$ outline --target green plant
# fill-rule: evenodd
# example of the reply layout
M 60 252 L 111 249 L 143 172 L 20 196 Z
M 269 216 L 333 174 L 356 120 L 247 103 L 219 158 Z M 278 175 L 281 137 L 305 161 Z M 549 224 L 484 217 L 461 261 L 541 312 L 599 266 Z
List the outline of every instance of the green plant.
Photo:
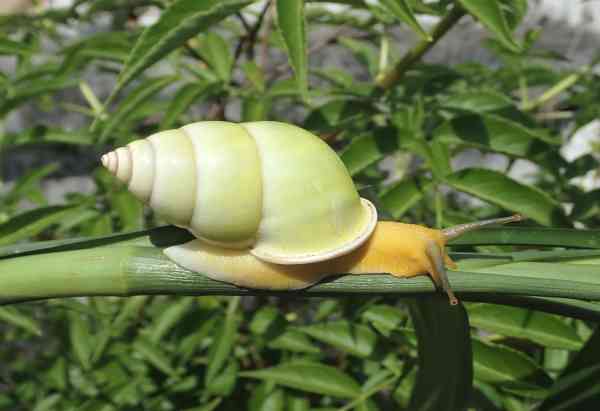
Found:
M 468 303 L 452 310 L 426 277 L 400 281 L 389 276 L 343 277 L 300 293 L 270 294 L 243 291 L 179 269 L 163 257 L 160 247 L 189 238 L 182 230 L 155 227 L 163 224 L 101 169 L 90 165 L 95 187 L 93 194 L 71 193 L 62 205 L 49 205 L 40 190 L 40 181 L 58 171 L 55 164 L 35 169 L 21 177 L 0 196 L 0 304 L 53 296 L 112 294 L 132 297 L 65 298 L 0 307 L 0 361 L 8 365 L 0 377 L 0 409 L 178 409 L 201 410 L 224 409 L 360 409 L 591 409 L 598 398 L 594 383 L 599 373 L 598 333 L 592 328 L 599 317 L 600 288 L 597 190 L 585 192 L 571 180 L 599 167 L 592 153 L 569 162 L 559 155 L 565 129 L 576 129 L 598 117 L 600 88 L 592 67 L 556 69 L 557 55 L 536 47 L 537 31 L 513 36 L 527 8 L 526 1 L 343 1 L 335 13 L 317 1 L 165 1 L 79 0 L 71 8 L 42 10 L 29 14 L 0 16 L 0 51 L 15 67 L 0 73 L 0 122 L 28 107 L 57 116 L 79 116 L 80 129 L 61 121 L 38 121 L 29 128 L 2 132 L 1 141 L 5 159 L 19 150 L 59 148 L 77 153 L 99 153 L 152 133 L 202 119 L 245 121 L 268 119 L 295 122 L 319 135 L 338 150 L 362 195 L 373 201 L 385 217 L 440 227 L 517 212 L 531 219 L 524 225 L 475 232 L 453 243 L 452 253 L 460 269 L 449 274 L 454 290 Z M 496 68 L 470 62 L 454 66 L 424 63 L 423 57 L 461 20 L 475 18 L 490 33 L 485 45 L 499 59 Z M 469 147 L 503 156 L 506 166 L 501 172 L 484 167 L 457 169 L 454 160 Z M 328 52 L 350 53 L 358 72 L 318 65 L 318 58 Z M 390 29 L 405 25 L 419 36 L 412 48 L 400 57 Z M 523 160 L 536 166 L 535 180 L 527 186 L 509 176 Z M 98 31 L 74 40 L 64 30 L 91 27 Z M 423 28 L 414 15 L 429 15 L 440 19 L 431 29 Z M 154 9 L 160 17 L 144 29 L 138 17 Z M 307 34 L 321 28 L 331 32 L 322 39 L 307 41 Z M 110 96 L 95 82 L 98 77 L 111 79 Z M 394 160 L 393 171 L 380 168 L 383 159 Z M 117 288 L 111 278 L 131 280 Z M 24 199 L 36 206 L 22 212 Z

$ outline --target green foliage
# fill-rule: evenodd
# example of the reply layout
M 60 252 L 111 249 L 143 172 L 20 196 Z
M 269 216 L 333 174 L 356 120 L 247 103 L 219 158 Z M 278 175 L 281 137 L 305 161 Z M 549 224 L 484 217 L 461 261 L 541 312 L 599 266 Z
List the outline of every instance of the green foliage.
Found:
M 67 9 L 39 9 L 26 14 L 0 15 L 0 54 L 12 69 L 0 73 L 0 145 L 4 159 L 19 151 L 55 149 L 94 154 L 162 130 L 201 120 L 249 121 L 266 119 L 294 122 L 317 134 L 338 151 L 364 197 L 372 199 L 383 217 L 440 227 L 519 211 L 530 219 L 519 227 L 476 231 L 454 241 L 451 249 L 461 271 L 451 274 L 451 282 L 475 302 L 450 308 L 444 298 L 430 294 L 400 301 L 378 275 L 378 293 L 359 297 L 298 299 L 291 296 L 198 297 L 140 296 L 49 300 L 0 308 L 0 409 L 69 410 L 320 410 L 447 409 L 524 410 L 591 409 L 600 401 L 598 333 L 590 319 L 599 319 L 600 251 L 598 189 L 587 192 L 574 180 L 598 169 L 597 150 L 569 162 L 559 154 L 572 133 L 600 115 L 600 81 L 591 66 L 565 69 L 560 55 L 535 45 L 539 32 L 514 35 L 528 7 L 526 0 L 424 0 L 338 1 L 335 13 L 317 1 L 84 0 Z M 162 224 L 101 168 L 90 167 L 85 174 L 93 178 L 93 193 L 69 193 L 61 205 L 49 204 L 41 188 L 42 180 L 60 175 L 60 165 L 53 163 L 30 170 L 0 189 L 0 258 L 6 268 L 30 264 L 18 274 L 32 282 L 57 272 L 51 251 L 74 250 L 63 263 L 71 268 L 69 281 L 52 285 L 57 296 L 61 287 L 85 287 L 89 294 L 117 282 L 118 275 L 96 283 L 77 274 L 92 275 L 111 264 L 143 274 L 169 267 L 150 242 L 158 240 L 182 241 L 186 235 L 170 228 L 130 235 L 124 233 Z M 484 43 L 498 61 L 493 67 L 471 62 L 453 66 L 425 63 L 422 56 L 462 18 L 475 20 L 490 34 Z M 417 44 L 401 57 L 392 34 L 399 25 L 416 32 Z M 471 150 L 503 159 L 503 167 L 490 168 L 485 160 L 466 168 L 459 161 Z M 4 130 L 11 118 L 28 110 L 45 114 L 25 128 Z M 321 66 L 322 53 L 342 53 L 355 63 L 352 67 Z M 536 168 L 527 183 L 520 182 L 515 173 L 524 161 Z M 426 278 L 403 282 L 421 292 L 432 289 Z M 421 15 L 440 19 L 435 27 L 425 28 Z M 142 25 L 145 12 L 158 14 L 156 22 Z M 352 279 L 352 292 L 360 291 L 361 280 Z

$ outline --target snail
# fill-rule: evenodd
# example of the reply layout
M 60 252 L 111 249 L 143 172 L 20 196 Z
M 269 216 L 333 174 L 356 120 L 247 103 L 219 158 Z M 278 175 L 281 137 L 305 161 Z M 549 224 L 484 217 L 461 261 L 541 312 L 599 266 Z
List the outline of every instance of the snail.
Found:
M 242 287 L 278 290 L 305 288 L 330 275 L 341 273 L 359 274 L 386 273 L 401 277 L 429 274 L 436 285 L 448 294 L 451 304 L 459 303 L 448 282 L 445 266 L 456 267 L 444 250 L 447 241 L 467 231 L 491 224 L 520 221 L 519 215 L 472 223 L 441 230 L 396 222 L 378 222 L 376 210 L 372 203 L 358 195 L 351 178 L 340 158 L 324 141 L 302 128 L 285 123 L 268 121 L 241 123 L 218 121 L 204 121 L 190 124 L 179 129 L 162 131 L 119 148 L 102 156 L 101 163 L 138 198 L 171 224 L 185 228 L 195 236 L 193 241 L 163 249 L 166 256 L 181 267 Z

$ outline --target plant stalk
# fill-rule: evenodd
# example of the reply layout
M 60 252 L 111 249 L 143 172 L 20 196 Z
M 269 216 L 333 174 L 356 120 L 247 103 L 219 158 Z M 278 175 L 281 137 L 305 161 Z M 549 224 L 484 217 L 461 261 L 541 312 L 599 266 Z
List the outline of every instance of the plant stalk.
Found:
M 164 294 L 181 296 L 200 295 L 275 295 L 293 297 L 395 294 L 401 298 L 438 292 L 428 277 L 398 278 L 385 274 L 357 275 L 346 275 L 322 282 L 305 290 L 291 291 L 271 291 L 240 288 L 230 284 L 212 280 L 203 275 L 183 269 L 166 258 L 159 247 L 130 244 L 96 247 L 69 251 L 52 252 L 0 259 L 0 305 L 41 299 L 90 296 L 123 296 Z M 600 319 L 600 305 L 576 301 L 570 302 L 564 298 L 600 301 L 600 280 L 587 282 L 545 278 L 541 282 L 539 277 L 450 271 L 449 277 L 453 290 L 466 300 L 502 302 L 504 298 L 518 305 L 524 305 L 527 298 L 544 297 L 548 306 L 552 301 L 547 297 L 561 297 L 556 302 L 585 316 Z
M 397 62 L 392 69 L 377 76 L 376 81 L 377 87 L 383 90 L 389 90 L 399 82 L 407 70 L 422 58 L 461 18 L 466 13 L 462 7 L 455 5 L 441 21 L 435 26 L 430 35 L 431 40 L 424 39 L 420 41 Z

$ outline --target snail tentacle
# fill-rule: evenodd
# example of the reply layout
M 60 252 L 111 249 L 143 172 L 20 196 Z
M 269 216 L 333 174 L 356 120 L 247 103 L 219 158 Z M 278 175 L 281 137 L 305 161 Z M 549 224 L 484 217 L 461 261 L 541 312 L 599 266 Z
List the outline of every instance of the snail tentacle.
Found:
M 435 284 L 443 290 L 448 296 L 451 305 L 458 305 L 458 300 L 453 292 L 449 282 L 444 262 L 445 256 L 440 247 L 434 240 L 430 240 L 426 242 L 425 252 L 431 264 L 431 276 Z

